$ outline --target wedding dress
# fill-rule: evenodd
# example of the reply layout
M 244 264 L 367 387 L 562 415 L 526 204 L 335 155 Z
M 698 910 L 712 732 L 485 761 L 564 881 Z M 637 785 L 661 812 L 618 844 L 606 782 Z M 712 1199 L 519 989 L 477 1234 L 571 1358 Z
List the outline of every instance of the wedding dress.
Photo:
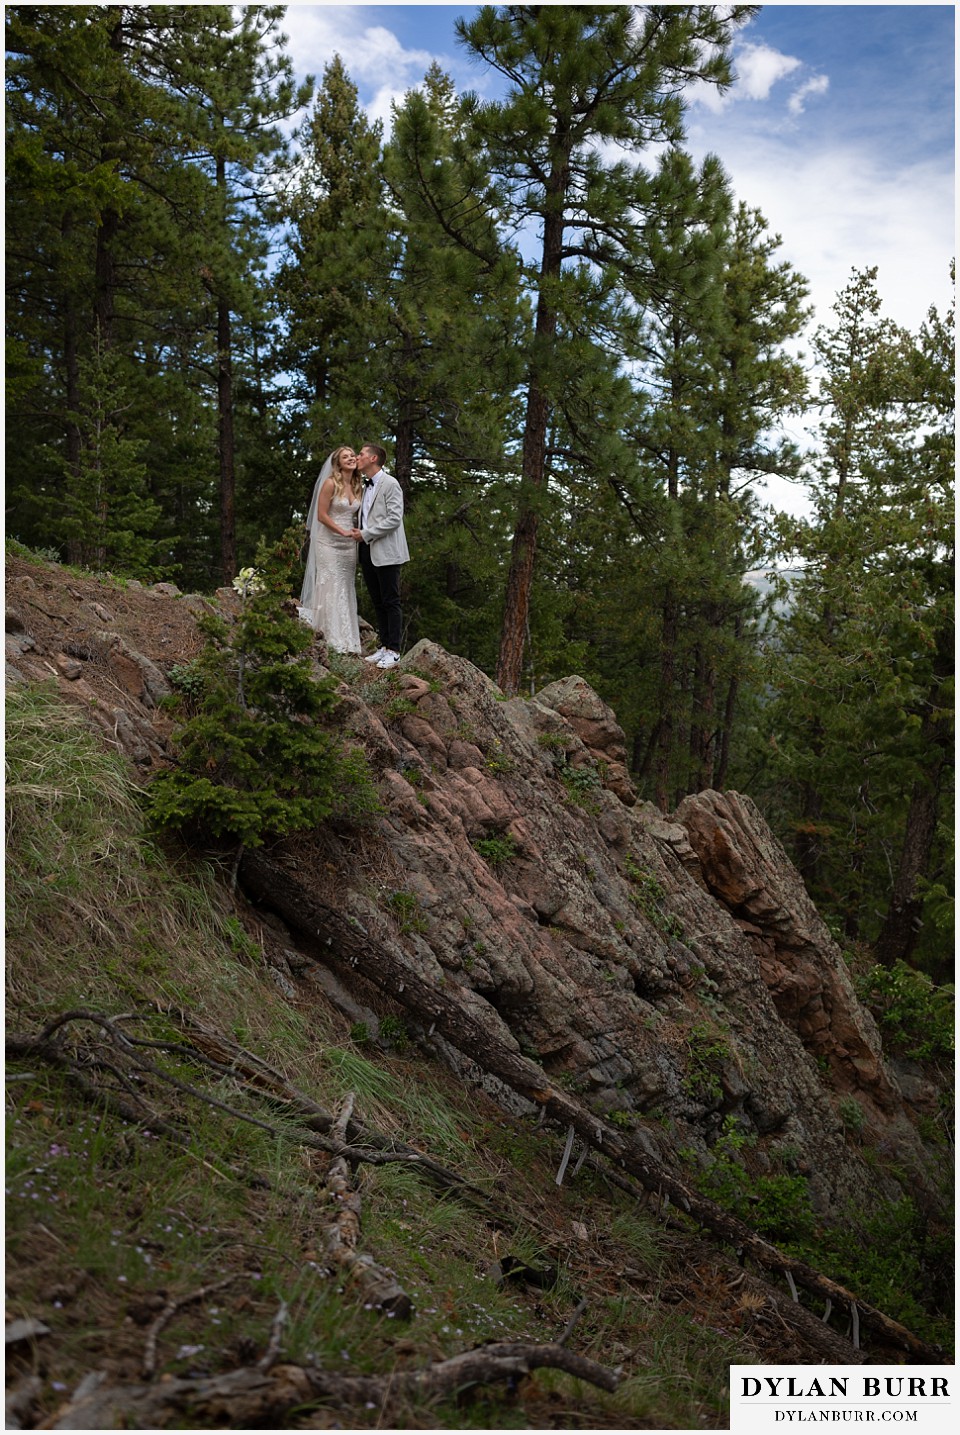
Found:
M 321 487 L 331 470 L 329 458 L 323 466 L 311 499 L 310 543 L 300 602 L 300 616 L 324 636 L 330 649 L 355 655 L 361 653 L 356 594 L 357 543 L 354 539 L 337 534 L 320 522 L 317 513 L 317 503 Z M 360 501 L 335 496 L 330 504 L 329 515 L 333 522 L 346 529 L 355 527 Z

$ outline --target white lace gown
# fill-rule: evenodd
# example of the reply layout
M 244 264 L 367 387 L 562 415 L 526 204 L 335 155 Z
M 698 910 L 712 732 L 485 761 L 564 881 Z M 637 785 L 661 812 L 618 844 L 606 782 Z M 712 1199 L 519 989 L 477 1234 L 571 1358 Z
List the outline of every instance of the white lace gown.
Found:
M 314 628 L 322 633 L 331 649 L 344 653 L 357 654 L 361 653 L 356 592 L 357 544 L 355 540 L 335 533 L 319 522 L 315 526 L 312 542 L 316 545 L 315 577 L 312 592 L 304 593 L 300 613 Z M 330 504 L 329 517 L 342 528 L 354 528 L 360 505 L 358 501 L 334 497 Z

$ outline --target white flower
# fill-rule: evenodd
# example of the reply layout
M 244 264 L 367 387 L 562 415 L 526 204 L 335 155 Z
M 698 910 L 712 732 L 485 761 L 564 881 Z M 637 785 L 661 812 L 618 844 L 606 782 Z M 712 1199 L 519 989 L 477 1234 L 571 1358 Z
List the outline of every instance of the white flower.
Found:
M 232 585 L 239 595 L 244 598 L 254 593 L 263 591 L 264 586 L 257 573 L 256 569 L 252 567 L 246 567 L 241 569 L 239 573 L 233 580 Z

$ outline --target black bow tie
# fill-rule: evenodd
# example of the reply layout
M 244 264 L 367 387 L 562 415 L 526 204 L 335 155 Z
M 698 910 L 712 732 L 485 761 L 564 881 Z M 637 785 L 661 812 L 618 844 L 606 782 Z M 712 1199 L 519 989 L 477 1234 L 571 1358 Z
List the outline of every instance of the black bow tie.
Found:
M 374 478 L 365 478 L 363 486 L 366 488 L 374 485 Z

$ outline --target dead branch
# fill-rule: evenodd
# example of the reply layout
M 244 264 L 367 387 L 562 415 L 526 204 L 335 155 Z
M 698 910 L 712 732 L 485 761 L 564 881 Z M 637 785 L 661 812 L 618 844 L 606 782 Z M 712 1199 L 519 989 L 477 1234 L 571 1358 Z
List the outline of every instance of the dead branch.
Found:
M 189 1421 L 189 1427 L 252 1428 L 279 1424 L 294 1407 L 318 1403 L 336 1408 L 372 1404 L 384 1414 L 393 1400 L 401 1398 L 429 1401 L 447 1397 L 467 1387 L 518 1380 L 541 1368 L 555 1368 L 610 1393 L 617 1388 L 619 1374 L 555 1343 L 542 1345 L 504 1342 L 486 1345 L 414 1371 L 394 1371 L 382 1376 L 348 1376 L 291 1365 L 275 1365 L 271 1369 L 245 1368 L 214 1377 L 196 1380 L 173 1378 L 150 1384 L 111 1384 L 105 1372 L 96 1372 L 81 1383 L 71 1400 L 38 1428 L 61 1430 L 131 1428 L 164 1428 L 180 1416 Z
M 156 1369 L 157 1346 L 159 1335 L 179 1311 L 206 1298 L 213 1293 L 231 1284 L 247 1273 L 239 1272 L 203 1287 L 180 1298 L 169 1300 L 151 1326 L 148 1332 L 141 1369 L 141 1374 L 144 1379 L 152 1379 Z
M 364 1303 L 402 1319 L 410 1319 L 414 1312 L 413 1302 L 397 1281 L 392 1272 L 358 1250 L 361 1232 L 361 1197 L 354 1185 L 346 1158 L 339 1154 L 331 1161 L 326 1174 L 325 1191 L 334 1208 L 334 1214 L 327 1224 L 326 1253 L 329 1261 L 346 1275 L 350 1288 L 356 1291 Z M 352 1092 L 346 1096 L 333 1129 L 337 1135 L 345 1130 L 351 1117 L 355 1098 Z
M 229 1062 L 222 1062 L 191 1043 L 140 1038 L 118 1030 L 117 1021 L 133 1019 L 130 1015 L 119 1018 L 85 1009 L 59 1014 L 35 1038 L 13 1033 L 6 1039 L 6 1058 L 39 1057 L 65 1071 L 89 1099 L 104 1102 L 124 1120 L 142 1125 L 146 1119 L 152 1131 L 171 1137 L 184 1145 L 189 1135 L 158 1116 L 115 1065 L 96 1051 L 82 1061 L 66 1049 L 59 1034 L 72 1022 L 87 1021 L 99 1027 L 141 1075 L 146 1074 L 240 1121 L 256 1126 L 275 1136 L 358 1163 L 377 1165 L 400 1163 L 412 1165 L 444 1189 L 453 1189 L 489 1208 L 493 1204 L 488 1193 L 411 1146 L 365 1129 L 361 1122 L 348 1122 L 367 1144 L 360 1146 L 324 1134 L 332 1129 L 334 1117 L 255 1056 L 219 1034 L 200 1027 L 205 1041 Z M 160 1050 L 187 1060 L 196 1060 L 245 1084 L 249 1075 L 258 1095 L 266 1095 L 306 1115 L 305 1129 L 277 1126 L 239 1109 L 173 1076 L 138 1054 L 144 1048 Z M 139 1108 L 90 1082 L 84 1074 L 81 1065 L 110 1070 L 140 1104 Z
M 42 1042 L 40 1036 L 34 1038 L 12 1033 L 6 1037 L 5 1050 L 7 1060 L 28 1056 L 40 1058 L 64 1073 L 69 1081 L 90 1101 L 104 1106 L 121 1120 L 136 1125 L 149 1124 L 150 1130 L 184 1146 L 189 1139 L 188 1134 L 148 1111 L 142 1102 L 135 1105 L 92 1081 L 85 1073 L 84 1064 L 68 1052 L 61 1042 L 54 1037 Z
M 272 1323 L 270 1337 L 267 1349 L 264 1355 L 257 1365 L 259 1371 L 266 1373 L 271 1369 L 278 1359 L 281 1346 L 282 1332 L 288 1318 L 288 1307 L 286 1302 L 282 1301 Z
M 538 1065 L 507 1047 L 468 1011 L 466 1003 L 457 999 L 457 988 L 449 977 L 443 990 L 425 979 L 406 962 L 349 925 L 340 914 L 308 893 L 282 865 L 261 851 L 246 852 L 241 872 L 246 891 L 255 901 L 276 912 L 294 930 L 314 942 L 322 939 L 324 958 L 347 974 L 358 974 L 413 1014 L 422 1024 L 431 1025 L 470 1059 L 536 1104 L 564 1128 L 572 1127 L 585 1142 L 652 1192 L 662 1192 L 682 1211 L 763 1269 L 790 1274 L 797 1284 L 821 1298 L 857 1308 L 860 1325 L 923 1363 L 940 1363 L 943 1354 L 879 1310 L 860 1301 L 852 1292 L 802 1262 L 784 1254 L 735 1217 L 679 1179 L 626 1134 L 606 1122 L 569 1093 L 554 1085 Z

